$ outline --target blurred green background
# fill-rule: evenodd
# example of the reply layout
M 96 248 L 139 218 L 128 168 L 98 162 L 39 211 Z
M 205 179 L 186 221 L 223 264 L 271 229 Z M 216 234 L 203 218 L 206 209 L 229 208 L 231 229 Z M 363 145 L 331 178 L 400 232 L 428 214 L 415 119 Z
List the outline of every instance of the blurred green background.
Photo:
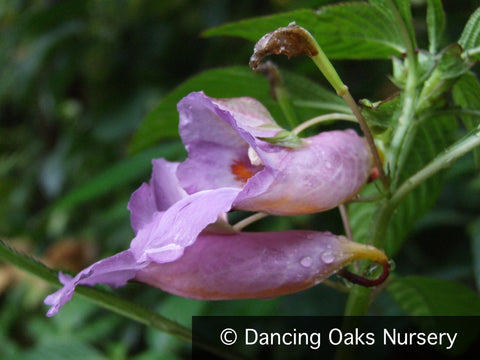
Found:
M 324 0 L 280 0 L 262 1 L 192 0 L 132 1 L 94 0 L 34 1 L 2 0 L 0 6 L 0 234 L 13 246 L 44 261 L 52 267 L 77 271 L 96 260 L 127 248 L 133 235 L 126 206 L 131 193 L 144 181 L 149 181 L 153 156 L 181 161 L 185 154 L 179 141 L 167 141 L 138 153 L 128 153 L 129 142 L 142 120 L 167 93 L 192 75 L 216 67 L 247 64 L 254 44 L 242 40 L 229 38 L 201 38 L 201 31 L 227 22 L 305 7 L 314 8 L 329 2 Z M 144 327 L 98 308 L 76 297 L 54 318 L 47 320 L 42 299 L 53 289 L 5 264 L 0 264 L 0 359 L 188 359 L 189 347 L 172 337 Z M 435 209 L 421 221 L 397 260 L 403 273 L 441 276 L 475 286 L 471 263 L 465 263 L 465 258 L 473 260 L 480 252 L 480 179 L 470 158 L 458 162 L 449 172 L 447 185 Z M 117 292 L 189 327 L 193 314 L 258 315 L 342 315 L 345 295 L 324 286 L 318 286 L 306 292 L 272 300 L 219 302 L 204 302 L 182 299 L 139 284 L 131 284 Z M 393 88 L 387 78 L 391 65 L 385 61 L 355 62 L 337 61 L 335 65 L 357 99 L 366 97 L 376 101 L 390 94 Z M 319 216 L 264 220 L 258 227 L 277 229 L 293 226 L 315 228 L 321 223 L 338 232 L 341 227 L 336 211 Z M 449 39 L 456 40 L 478 1 L 445 1 Z M 319 82 L 323 81 L 311 63 L 300 59 L 277 59 L 282 68 L 302 73 Z M 424 2 L 416 0 L 413 7 L 420 46 L 425 44 Z M 380 314 L 402 314 L 386 294 L 372 308 L 370 312 Z

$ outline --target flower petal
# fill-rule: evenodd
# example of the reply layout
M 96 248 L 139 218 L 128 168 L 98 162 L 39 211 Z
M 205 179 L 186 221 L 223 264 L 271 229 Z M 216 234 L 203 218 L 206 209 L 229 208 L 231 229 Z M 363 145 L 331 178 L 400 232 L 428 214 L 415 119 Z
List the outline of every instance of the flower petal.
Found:
M 248 157 L 249 146 L 257 150 L 257 143 L 261 141 L 254 136 L 270 137 L 282 130 L 273 120 L 264 106 L 253 98 L 211 99 L 202 92 L 195 92 L 188 95 L 179 102 L 178 107 L 180 118 L 179 131 L 190 157 L 180 165 L 177 173 L 181 184 L 188 193 L 221 187 L 242 187 L 248 178 L 257 172 L 263 170 L 263 164 L 260 166 L 252 165 Z M 242 173 L 235 172 L 235 166 L 240 166 Z
M 180 186 L 176 174 L 178 163 L 169 162 L 163 159 L 152 160 L 153 166 L 152 177 L 149 184 L 144 184 L 133 193 L 128 204 L 128 208 L 131 213 L 131 223 L 132 227 L 136 233 L 147 224 L 151 222 L 154 214 L 159 211 L 164 211 L 173 204 L 182 198 L 186 196 L 185 192 Z
M 235 188 L 221 188 L 219 189 L 202 191 L 191 195 L 178 201 L 165 212 L 155 214 L 151 223 L 140 229 L 131 244 L 131 249 L 138 262 L 151 261 L 161 263 L 173 261 L 182 255 L 185 247 L 190 246 L 196 239 L 199 233 L 208 225 L 216 222 L 218 218 L 221 214 L 230 210 L 233 202 L 240 190 Z
M 256 137 L 269 137 L 281 130 L 262 105 L 255 100 L 247 98 L 223 99 L 212 99 L 201 93 L 192 93 L 180 101 L 178 107 L 180 114 L 180 132 L 189 154 L 188 160 L 179 165 L 177 173 L 180 183 L 188 193 L 194 193 L 202 190 L 229 187 L 243 188 L 234 204 L 235 209 L 251 211 L 258 211 L 276 215 L 294 215 L 318 212 L 328 210 L 353 198 L 367 181 L 372 167 L 372 159 L 365 141 L 352 130 L 323 132 L 315 136 L 303 139 L 304 145 L 297 148 L 277 146 L 261 140 Z
M 240 190 L 233 188 L 224 188 L 200 192 L 182 199 L 177 202 L 165 211 L 154 212 L 151 216 L 151 221 L 147 224 L 143 223 L 147 216 L 148 211 L 142 213 L 136 206 L 140 206 L 140 201 L 145 198 L 149 210 L 152 210 L 152 189 L 156 186 L 144 184 L 136 193 L 131 202 L 132 206 L 133 221 L 137 226 L 141 224 L 136 236 L 132 241 L 130 249 L 108 258 L 101 260 L 80 272 L 73 278 L 60 273 L 59 278 L 64 286 L 56 292 L 48 296 L 44 302 L 51 307 L 46 316 L 54 316 L 63 305 L 71 299 L 77 285 L 94 285 L 98 283 L 103 283 L 115 287 L 121 286 L 135 277 L 138 271 L 153 261 L 159 264 L 176 260 L 181 257 L 186 247 L 194 243 L 199 233 L 208 225 L 216 222 L 221 214 L 230 210 L 233 201 Z M 163 165 L 170 166 L 167 162 L 159 162 Z M 160 195 L 163 188 L 159 186 L 158 190 Z M 135 214 L 140 214 L 137 218 Z
M 307 145 L 303 147 L 294 149 L 283 148 L 274 154 L 269 154 L 271 172 L 261 171 L 249 180 L 235 202 L 234 207 L 238 209 L 264 212 L 279 215 L 296 215 L 324 211 L 337 206 L 351 199 L 357 194 L 368 179 L 372 166 L 372 158 L 363 138 L 359 137 L 353 130 L 323 132 L 306 140 Z
M 80 272 L 73 278 L 60 272 L 59 277 L 60 281 L 64 286 L 59 290 L 45 298 L 44 303 L 51 306 L 47 314 L 48 317 L 55 315 L 63 305 L 71 299 L 77 285 L 87 285 L 91 286 L 100 283 L 108 284 L 112 287 L 124 286 L 126 282 L 134 278 L 138 270 L 145 266 L 137 263 L 131 251 L 127 250 L 105 259 L 101 260 Z
M 283 232 L 251 233 L 238 233 L 230 235 L 201 234 L 194 245 L 187 248 L 183 256 L 176 261 L 163 264 L 152 263 L 137 273 L 136 280 L 162 289 L 170 293 L 185 297 L 208 300 L 251 298 L 268 298 L 296 292 L 310 287 L 322 281 L 357 258 L 370 258 L 374 260 L 387 261 L 384 253 L 377 249 L 367 245 L 355 244 L 343 237 L 337 237 L 332 234 L 307 231 L 287 231 Z

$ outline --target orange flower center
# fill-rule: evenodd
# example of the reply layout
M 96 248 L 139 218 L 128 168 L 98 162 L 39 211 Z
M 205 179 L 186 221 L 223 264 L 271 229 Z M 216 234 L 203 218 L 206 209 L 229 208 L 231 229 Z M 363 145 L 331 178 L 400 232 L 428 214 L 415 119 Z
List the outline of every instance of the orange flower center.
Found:
M 235 180 L 240 181 L 243 183 L 246 183 L 248 179 L 254 175 L 254 174 L 246 165 L 243 161 L 237 160 L 231 165 L 231 171 L 233 172 L 231 173 L 235 175 Z

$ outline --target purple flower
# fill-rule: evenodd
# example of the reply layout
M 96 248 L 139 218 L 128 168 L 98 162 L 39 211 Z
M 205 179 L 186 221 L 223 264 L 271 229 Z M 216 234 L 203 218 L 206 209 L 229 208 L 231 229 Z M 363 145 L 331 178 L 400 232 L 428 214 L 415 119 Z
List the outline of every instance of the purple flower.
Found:
M 264 140 L 285 132 L 274 121 L 264 106 L 253 98 L 211 99 L 201 92 L 189 94 L 177 104 L 180 115 L 180 135 L 190 156 L 178 167 L 177 176 L 182 187 L 190 194 L 203 190 L 227 187 L 241 189 L 232 205 L 235 209 L 264 212 L 276 215 L 295 215 L 322 211 L 333 208 L 349 200 L 357 194 L 368 179 L 372 169 L 372 159 L 364 139 L 360 137 L 352 130 L 323 132 L 315 136 L 303 139 L 298 147 L 286 147 L 273 144 Z
M 131 213 L 131 223 L 136 235 L 127 250 L 93 264 L 75 276 L 59 275 L 63 288 L 45 298 L 45 303 L 52 306 L 46 315 L 52 316 L 72 297 L 77 285 L 93 285 L 101 282 L 116 288 L 131 280 L 137 280 L 182 296 L 203 299 L 222 299 L 262 297 L 271 297 L 298 291 L 316 284 L 357 258 L 369 258 L 375 261 L 386 259 L 384 253 L 369 246 L 357 244 L 331 234 L 307 231 L 293 231 L 262 233 L 236 233 L 227 222 L 225 214 L 233 208 L 237 209 L 268 212 L 272 214 L 291 215 L 320 211 L 334 207 L 354 196 L 368 178 L 371 168 L 371 159 L 363 139 L 350 130 L 327 132 L 302 140 L 299 147 L 285 147 L 269 143 L 264 139 L 273 138 L 283 131 L 272 119 L 265 108 L 253 98 L 242 98 L 226 100 L 212 99 L 201 93 L 191 93 L 179 103 L 181 137 L 189 153 L 189 158 L 180 164 L 161 159 L 153 161 L 153 172 L 150 184 L 144 184 L 132 195 L 128 207 Z
M 235 232 L 222 218 L 221 213 L 229 210 L 231 201 L 225 201 L 229 192 L 231 197 L 238 195 L 238 189 L 228 188 L 201 191 L 188 197 L 179 185 L 175 173 L 179 164 L 160 159 L 154 161 L 152 178 L 149 184 L 143 184 L 132 196 L 129 203 L 132 227 L 136 233 L 129 249 L 98 262 L 83 270 L 73 278 L 61 273 L 59 277 L 64 287 L 45 298 L 45 304 L 52 306 L 46 315 L 53 316 L 72 297 L 77 285 L 92 285 L 103 283 L 115 287 L 122 286 L 133 279 L 181 296 L 199 299 L 269 298 L 299 291 L 315 285 L 356 259 L 367 258 L 377 261 L 386 261 L 385 255 L 379 250 L 370 246 L 352 242 L 343 237 L 327 233 L 298 230 L 278 232 L 250 233 Z

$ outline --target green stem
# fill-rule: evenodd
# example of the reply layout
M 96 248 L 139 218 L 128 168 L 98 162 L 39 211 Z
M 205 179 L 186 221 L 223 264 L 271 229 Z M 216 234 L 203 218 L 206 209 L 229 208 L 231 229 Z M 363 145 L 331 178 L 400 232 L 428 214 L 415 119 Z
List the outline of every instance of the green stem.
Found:
M 412 140 L 416 132 L 416 127 L 412 126 L 416 110 L 417 92 L 417 83 L 418 79 L 417 70 L 417 56 L 415 52 L 415 46 L 408 32 L 408 30 L 403 18 L 392 0 L 388 0 L 388 4 L 392 11 L 399 27 L 400 31 L 406 51 L 407 79 L 404 93 L 403 110 L 399 118 L 389 149 L 387 156 L 387 163 L 389 167 L 394 188 L 398 180 L 399 175 L 408 155 Z
M 314 38 L 312 37 L 312 41 L 313 41 L 318 52 L 317 54 L 311 57 L 311 58 L 327 80 L 335 90 L 339 96 L 343 96 L 348 89 L 339 76 L 337 72 L 328 58 Z
M 478 55 L 480 52 L 480 46 L 477 46 L 477 47 L 470 49 L 462 53 L 461 57 L 464 59 L 468 58 L 467 59 L 472 56 Z
M 370 294 L 373 288 L 370 288 L 358 285 L 354 285 L 350 291 L 350 296 L 347 301 L 344 314 L 347 316 L 362 316 L 366 315 L 370 302 Z
M 480 127 L 471 132 L 466 136 L 452 145 L 423 168 L 403 182 L 393 194 L 390 199 L 385 199 L 380 205 L 378 215 L 374 220 L 372 227 L 372 240 L 371 242 L 373 246 L 383 248 L 388 227 L 390 220 L 396 209 L 408 194 L 432 176 L 442 170 L 451 166 L 454 161 L 471 151 L 480 145 Z
M 442 170 L 451 166 L 454 161 L 480 146 L 480 127 L 471 132 L 466 136 L 449 147 L 428 164 L 401 184 L 389 199 L 385 199 L 380 203 L 378 213 L 372 224 L 372 237 L 371 244 L 376 247 L 383 248 L 386 235 L 389 223 L 396 209 L 407 195 L 429 178 Z M 352 311 L 357 313 L 361 310 L 361 306 L 367 304 L 364 298 L 365 293 L 351 292 L 353 299 L 348 300 L 347 305 L 352 304 L 347 307 L 345 314 L 351 315 Z M 356 295 L 362 297 L 361 299 L 355 299 Z
M 373 136 L 369 128 L 367 123 L 355 101 L 347 88 L 345 92 L 342 97 L 350 108 L 357 119 L 361 129 L 364 135 L 373 157 L 374 163 L 377 168 L 379 172 L 379 177 L 382 183 L 384 190 L 389 191 L 389 181 L 384 171 L 383 164 L 374 141 Z
M 345 315 L 342 325 L 342 332 L 345 333 L 349 332 L 353 333 L 357 327 L 361 327 L 361 317 L 366 315 L 370 302 L 370 294 L 373 289 L 354 284 L 350 291 L 350 295 L 348 298 L 345 310 Z M 351 360 L 355 358 L 355 347 L 351 346 L 341 345 L 335 353 L 335 360 Z
M 371 243 L 376 247 L 383 248 L 389 224 L 392 217 L 396 209 L 406 196 L 429 178 L 444 169 L 452 165 L 454 161 L 480 146 L 480 127 L 479 127 L 451 146 L 433 160 L 427 165 L 402 183 L 389 199 L 386 198 L 380 203 L 379 208 L 372 224 L 372 239 Z M 363 316 L 367 314 L 372 295 L 373 288 L 367 288 L 356 285 L 351 290 L 347 302 L 344 314 L 348 320 L 348 316 Z M 342 360 L 353 359 L 354 353 L 352 347 L 340 348 L 336 355 L 336 360 Z M 348 327 L 348 321 L 344 325 L 344 329 Z
M 341 113 L 331 113 L 329 114 L 323 115 L 315 117 L 302 123 L 293 129 L 292 132 L 296 135 L 308 128 L 323 122 L 334 120 L 342 120 L 354 122 L 358 122 L 355 116 Z
M 192 343 L 192 334 L 191 330 L 142 306 L 123 299 L 114 294 L 93 287 L 77 286 L 76 293 L 91 302 L 97 305 L 130 319 L 176 337 L 188 343 Z M 19 253 L 8 246 L 0 238 L 0 260 L 11 264 L 39 278 L 56 287 L 63 286 L 59 283 L 57 272 L 47 267 L 35 259 Z M 221 356 L 226 359 L 240 359 L 233 354 L 224 352 L 208 342 L 195 340 L 196 345 Z
M 389 201 L 395 209 L 409 193 L 432 176 L 442 170 L 451 166 L 452 163 L 461 157 L 480 145 L 480 128 L 476 128 L 463 138 L 452 145 L 427 165 L 409 178 L 400 186 Z

